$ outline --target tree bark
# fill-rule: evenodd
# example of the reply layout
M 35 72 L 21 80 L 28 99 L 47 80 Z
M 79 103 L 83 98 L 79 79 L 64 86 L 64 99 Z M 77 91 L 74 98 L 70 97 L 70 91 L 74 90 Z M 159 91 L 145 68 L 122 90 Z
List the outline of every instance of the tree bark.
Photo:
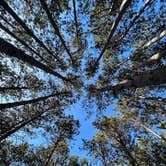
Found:
M 143 51 L 153 44 L 161 39 L 165 36 L 166 36 L 166 30 L 163 31 L 157 36 L 153 38 L 149 41 L 147 42 L 141 47 L 135 50 L 134 53 L 130 55 L 126 58 L 121 61 L 123 62 L 121 62 L 115 66 L 113 67 L 117 69 L 119 67 L 128 61 L 132 59 L 131 58 L 135 57 L 139 51 L 140 52 Z
M 26 87 L 17 87 L 14 86 L 10 87 L 0 87 L 0 91 L 13 90 L 25 90 L 30 88 Z
M 141 122 L 133 118 L 132 119 L 133 121 L 141 127 L 143 128 L 148 132 L 152 134 L 156 137 L 160 139 L 164 139 L 162 140 L 166 141 L 166 139 L 158 134 L 149 127 L 145 125 Z
M 108 13 L 111 14 L 111 12 L 112 12 L 116 2 L 116 0 L 112 0 L 111 3 L 110 8 Z
M 32 57 L 26 54 L 21 50 L 17 48 L 3 39 L 4 38 L 0 38 L 0 52 L 5 54 L 11 57 L 15 57 L 22 61 L 27 63 L 40 69 L 57 77 L 65 81 L 72 83 L 73 82 L 69 79 L 52 70 L 52 69 L 36 60 Z
M 51 97 L 60 96 L 64 96 L 71 95 L 71 93 L 70 92 L 66 92 L 62 93 L 61 92 L 57 93 L 50 95 L 42 97 L 36 98 L 31 100 L 21 101 L 10 103 L 4 103 L 0 104 L 0 109 L 12 108 L 15 107 L 24 105 L 29 104 L 35 103 L 41 101 L 43 101 Z
M 79 37 L 78 23 L 77 18 L 76 6 L 76 4 L 75 0 L 72 0 L 73 6 L 74 18 L 76 30 L 77 41 Z
M 136 98 L 146 100 L 157 101 L 162 102 L 166 102 L 166 98 L 158 97 L 148 97 L 140 96 L 136 96 Z
M 7 19 L 0 15 L 0 17 L 3 21 L 9 25 L 14 29 L 17 28 L 12 24 L 7 20 Z
M 61 137 L 58 139 L 57 140 L 54 144 L 54 146 L 46 161 L 46 164 L 45 162 L 44 166 L 48 166 L 49 163 L 53 154 L 59 143 L 61 139 L 60 140 Z
M 118 136 L 117 135 L 117 140 L 122 147 L 124 152 L 125 152 L 132 166 L 136 166 L 137 165 L 137 161 L 136 160 L 133 156 L 130 149 L 126 146 L 125 142 L 123 141 L 121 133 L 118 132 L 120 131 L 114 131 L 116 132 Z

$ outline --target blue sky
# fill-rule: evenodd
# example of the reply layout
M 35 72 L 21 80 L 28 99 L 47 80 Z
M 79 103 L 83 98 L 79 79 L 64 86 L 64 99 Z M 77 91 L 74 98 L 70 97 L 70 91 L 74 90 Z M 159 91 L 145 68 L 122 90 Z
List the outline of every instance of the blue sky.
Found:
M 71 151 L 70 154 L 73 155 L 77 155 L 81 157 L 87 156 L 87 152 L 83 151 L 78 148 L 82 146 L 82 139 L 91 139 L 96 130 L 93 128 L 92 123 L 95 119 L 98 112 L 95 111 L 97 110 L 96 106 L 86 109 L 83 106 L 82 108 L 83 102 L 83 98 L 81 98 L 78 102 L 72 105 L 65 110 L 66 114 L 70 114 L 74 115 L 75 119 L 80 121 L 80 134 L 77 136 L 75 138 L 72 142 L 71 140 L 71 148 L 70 146 Z M 98 54 L 95 50 L 96 49 L 91 49 L 91 47 L 93 44 L 93 36 L 91 33 L 90 36 L 88 38 L 88 45 L 87 52 L 84 53 L 85 55 L 91 53 L 95 56 L 95 55 L 99 55 Z M 39 134 L 36 138 L 29 139 L 29 143 L 35 144 L 38 145 L 43 144 L 41 145 L 47 144 L 47 141 L 41 138 Z M 79 19 L 84 27 L 84 31 L 86 31 L 88 27 L 87 20 L 88 22 L 88 16 L 85 20 L 82 15 Z M 106 115 L 115 115 L 113 108 L 114 105 L 110 105 L 106 110 L 104 113 Z M 87 119 L 87 112 L 88 112 L 91 111 L 95 114 L 91 114 L 93 115 Z M 128 56 L 130 52 L 125 53 L 121 55 L 121 59 L 122 58 L 126 57 L 126 53 Z M 70 39 L 66 36 L 65 35 L 65 33 L 63 33 L 66 38 L 66 39 Z M 87 79 L 85 83 L 89 82 L 88 81 Z M 138 4 L 141 6 L 142 3 Z M 22 132 L 19 134 L 23 134 Z M 84 65 L 84 60 L 83 63 Z M 94 81 L 93 79 L 92 82 Z M 142 2 L 141 0 L 140 2 Z M 56 83 L 56 80 L 55 81 Z

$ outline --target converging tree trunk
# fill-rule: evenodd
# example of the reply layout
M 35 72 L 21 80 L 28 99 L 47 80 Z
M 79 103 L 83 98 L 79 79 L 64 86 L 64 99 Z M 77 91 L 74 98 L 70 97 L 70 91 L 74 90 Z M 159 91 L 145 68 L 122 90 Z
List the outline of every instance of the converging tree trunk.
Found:
M 15 19 L 24 29 L 28 34 L 29 35 L 43 48 L 52 56 L 62 65 L 63 65 L 63 63 L 59 58 L 57 55 L 53 54 L 47 46 L 37 37 L 34 33 L 25 23 L 25 22 L 22 21 L 19 17 L 12 9 L 4 0 L 1 0 L 0 2 L 0 6 L 1 6 Z
M 19 130 L 20 129 L 24 127 L 34 121 L 41 117 L 42 115 L 52 109 L 50 107 L 49 109 L 45 109 L 45 111 L 41 112 L 38 114 L 26 120 L 22 121 L 19 123 L 18 123 L 14 126 L 13 126 L 4 133 L 0 135 L 0 142 L 8 137 Z
M 18 106 L 26 105 L 27 104 L 31 104 L 41 101 L 43 101 L 51 97 L 60 96 L 64 96 L 71 95 L 71 93 L 67 92 L 63 92 L 61 93 L 57 93 L 50 95 L 42 97 L 36 98 L 31 100 L 21 101 L 10 103 L 6 103 L 0 104 L 0 108 L 2 109 L 11 108 Z
M 66 78 L 58 73 L 54 71 L 47 66 L 39 62 L 32 57 L 26 54 L 21 50 L 17 48 L 3 39 L 4 38 L 0 38 L 0 52 L 5 54 L 11 57 L 15 57 L 22 61 L 27 63 L 40 69 L 57 77 L 65 81 L 70 82 L 71 82 L 71 80 L 67 78 Z
M 133 87 L 134 88 L 139 88 L 149 86 L 165 84 L 166 82 L 166 67 L 164 66 L 165 67 L 160 67 L 154 70 L 147 72 L 142 73 L 136 76 L 135 76 L 129 80 L 125 80 L 121 81 L 117 84 L 112 86 L 108 86 L 101 88 L 95 90 L 102 92 L 110 90 L 120 90 Z
M 49 65 L 49 62 L 45 59 L 36 51 L 32 48 L 24 41 L 18 37 L 8 29 L 0 23 L 0 28 L 10 35 L 18 41 L 24 46 L 30 50 L 28 51 L 30 51 L 38 56 L 43 62 L 47 62 Z
M 74 61 L 70 52 L 67 46 L 66 45 L 66 44 L 61 34 L 60 33 L 59 29 L 57 25 L 53 19 L 53 18 L 45 1 L 46 0 L 40 0 L 41 5 L 42 7 L 45 11 L 52 26 L 53 26 L 55 33 L 60 39 L 63 45 L 71 60 L 74 65 Z
M 124 0 L 124 2 L 123 0 L 119 10 L 119 13 L 118 13 L 116 18 L 112 24 L 108 38 L 107 38 L 103 48 L 100 53 L 96 61 L 95 65 L 97 65 L 102 57 L 105 51 L 108 46 L 108 44 L 110 41 L 120 21 L 123 15 L 130 4 L 131 0 Z

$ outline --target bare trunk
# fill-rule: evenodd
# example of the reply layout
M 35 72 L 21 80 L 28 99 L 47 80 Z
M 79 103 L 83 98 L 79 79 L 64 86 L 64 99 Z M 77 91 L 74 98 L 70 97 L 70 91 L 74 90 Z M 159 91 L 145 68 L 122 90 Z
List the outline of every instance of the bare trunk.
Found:
M 133 156 L 130 149 L 128 148 L 122 138 L 124 137 L 121 135 L 122 134 L 118 132 L 120 131 L 115 131 L 117 134 L 118 135 L 117 140 L 122 147 L 122 149 L 126 154 L 126 155 L 130 162 L 132 166 L 136 166 L 137 164 L 137 162 Z
M 108 13 L 111 14 L 111 12 L 112 12 L 116 2 L 116 0 L 112 0 L 111 3 L 110 8 Z
M 149 100 L 162 102 L 166 102 L 166 98 L 158 97 L 148 97 L 140 96 L 136 96 L 136 98 L 140 99 Z
M 77 16 L 76 8 L 76 4 L 75 0 L 72 0 L 74 13 L 74 18 L 76 30 L 77 39 L 78 41 L 79 35 L 78 25 Z
M 158 134 L 149 127 L 145 125 L 141 122 L 137 120 L 133 119 L 132 118 L 133 121 L 141 127 L 142 127 L 148 132 L 152 134 L 156 137 L 160 139 L 164 139 L 162 140 L 166 141 L 166 139 Z
M 147 6 L 153 1 L 149 0 L 146 0 L 144 4 L 141 8 L 140 10 L 133 19 L 130 23 L 128 27 L 127 27 L 125 31 L 122 35 L 118 40 L 119 43 L 127 34 L 131 28 L 135 23 L 140 16 L 144 11 Z
M 114 67 L 115 68 L 117 68 L 122 65 L 128 61 L 132 58 L 134 58 L 137 54 L 138 53 L 145 50 L 146 49 L 153 44 L 161 39 L 165 36 L 166 36 L 166 30 L 163 31 L 157 36 L 153 38 L 149 41 L 147 42 L 141 47 L 135 50 L 133 54 L 130 55 L 126 58 L 121 61 L 123 62 L 121 62 Z
M 44 166 L 48 166 L 49 163 L 53 154 L 57 147 L 60 141 L 60 138 L 58 139 L 57 140 L 54 144 L 54 146 L 46 161 L 46 164 L 45 162 Z
M 19 130 L 20 129 L 22 128 L 31 122 L 32 122 L 40 117 L 46 112 L 48 111 L 49 110 L 42 112 L 39 114 L 33 117 L 32 118 L 27 120 L 22 123 L 21 123 L 13 128 L 12 128 L 0 136 L 0 142 L 8 137 Z
M 25 90 L 30 88 L 26 87 L 17 87 L 14 86 L 10 87 L 0 87 L 0 91 L 13 90 Z

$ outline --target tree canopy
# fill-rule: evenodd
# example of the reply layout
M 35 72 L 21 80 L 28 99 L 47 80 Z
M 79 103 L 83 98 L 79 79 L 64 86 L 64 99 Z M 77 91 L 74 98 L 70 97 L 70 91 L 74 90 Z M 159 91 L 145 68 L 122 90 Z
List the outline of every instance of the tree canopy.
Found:
M 4 166 L 13 165 L 65 166 L 118 165 L 129 165 L 133 166 L 142 165 L 166 165 L 166 125 L 165 121 L 166 101 L 166 15 L 166 3 L 162 0 L 42 0 L 0 0 L 0 124 L 0 165 Z M 83 139 L 79 149 L 87 151 L 87 157 L 81 157 L 77 154 L 70 154 L 71 146 L 70 142 L 81 132 L 79 119 L 75 119 L 74 115 L 65 113 L 71 106 L 81 101 L 82 111 L 88 111 L 87 116 L 94 113 L 97 117 L 92 124 L 96 132 L 91 139 Z M 29 142 L 33 140 L 46 140 L 47 144 L 38 146 Z M 94 110 L 88 112 L 92 105 Z

